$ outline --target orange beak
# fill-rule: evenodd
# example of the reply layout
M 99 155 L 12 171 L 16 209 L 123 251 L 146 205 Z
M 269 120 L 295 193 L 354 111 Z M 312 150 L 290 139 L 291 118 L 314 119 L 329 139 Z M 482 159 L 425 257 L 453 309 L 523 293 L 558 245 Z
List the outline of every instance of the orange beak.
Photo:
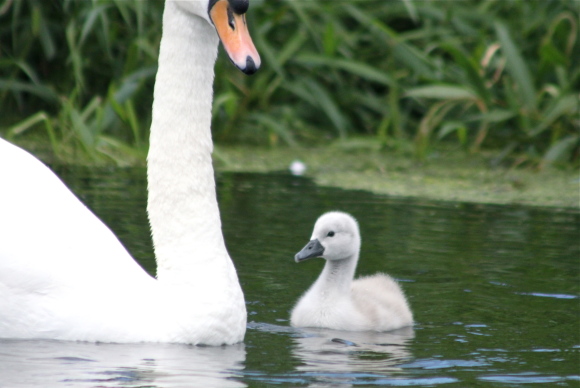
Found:
M 245 15 L 236 13 L 231 8 L 228 0 L 217 0 L 209 12 L 210 17 L 215 26 L 221 41 L 231 61 L 243 72 L 249 75 L 254 73 L 259 69 L 261 62 L 260 57 L 253 43 L 248 30 Z

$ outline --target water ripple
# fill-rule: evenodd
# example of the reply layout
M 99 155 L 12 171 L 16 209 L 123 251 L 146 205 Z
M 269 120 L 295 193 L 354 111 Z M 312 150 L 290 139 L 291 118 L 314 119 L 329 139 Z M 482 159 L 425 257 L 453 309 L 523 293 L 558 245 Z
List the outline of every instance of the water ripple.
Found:
M 576 299 L 579 297 L 575 295 L 563 294 L 542 293 L 536 292 L 528 292 L 530 293 L 522 292 L 516 292 L 516 294 L 521 295 L 526 295 L 540 297 L 546 297 L 560 299 Z
M 482 376 L 476 377 L 480 380 L 491 382 L 504 383 L 515 384 L 536 383 L 540 383 L 544 384 L 548 383 L 561 382 L 567 380 L 578 380 L 578 376 L 563 376 L 543 375 L 531 372 L 524 372 L 526 373 L 512 374 L 503 374 Z

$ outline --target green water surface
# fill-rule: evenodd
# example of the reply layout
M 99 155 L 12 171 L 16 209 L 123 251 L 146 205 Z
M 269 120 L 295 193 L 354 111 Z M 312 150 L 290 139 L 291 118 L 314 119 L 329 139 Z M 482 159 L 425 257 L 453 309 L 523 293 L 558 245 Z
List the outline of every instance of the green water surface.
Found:
M 580 212 L 573 209 L 497 206 L 398 199 L 351 191 L 318 187 L 308 179 L 282 174 L 257 174 L 225 173 L 218 176 L 218 193 L 225 239 L 245 293 L 249 315 L 247 337 L 241 346 L 215 350 L 175 345 L 144 345 L 141 349 L 126 345 L 30 343 L 24 340 L 0 344 L 0 388 L 3 376 L 27 386 L 34 372 L 6 370 L 8 352 L 35 366 L 31 348 L 45 348 L 42 365 L 52 364 L 43 375 L 49 386 L 113 386 L 117 387 L 232 386 L 268 387 L 273 386 L 448 386 L 453 387 L 580 386 L 580 321 L 579 316 Z M 407 295 L 417 323 L 413 329 L 387 333 L 352 333 L 318 329 L 299 330 L 289 327 L 289 310 L 320 273 L 323 265 L 322 258 L 296 264 L 292 257 L 308 241 L 315 219 L 325 211 L 338 209 L 352 213 L 359 221 L 363 241 L 357 275 L 387 272 L 399 280 Z M 142 265 L 153 275 L 155 268 L 145 211 L 146 195 L 145 171 L 141 169 L 117 170 L 62 170 L 58 172 L 81 197 L 116 233 Z M 231 363 L 215 364 L 214 351 L 219 359 L 230 357 Z M 179 367 L 169 361 L 179 359 Z

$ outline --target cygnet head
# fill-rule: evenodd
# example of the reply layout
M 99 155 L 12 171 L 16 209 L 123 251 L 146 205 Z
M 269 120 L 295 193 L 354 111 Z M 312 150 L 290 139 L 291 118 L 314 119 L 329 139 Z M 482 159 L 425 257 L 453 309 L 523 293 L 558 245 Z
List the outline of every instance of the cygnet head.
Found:
M 361 242 L 358 224 L 356 220 L 347 213 L 336 211 L 326 213 L 319 217 L 315 224 L 311 240 L 302 250 L 295 255 L 295 261 L 300 262 L 313 257 L 321 257 L 327 260 L 343 260 L 358 257 L 358 253 L 360 249 Z

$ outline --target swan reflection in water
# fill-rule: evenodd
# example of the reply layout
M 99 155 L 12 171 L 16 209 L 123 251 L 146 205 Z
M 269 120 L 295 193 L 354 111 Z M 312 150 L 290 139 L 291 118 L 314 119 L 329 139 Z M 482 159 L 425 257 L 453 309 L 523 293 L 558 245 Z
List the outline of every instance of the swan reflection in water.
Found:
M 403 371 L 398 366 L 408 361 L 412 356 L 407 345 L 414 337 L 414 329 L 410 326 L 393 331 L 387 332 L 353 332 L 324 329 L 306 328 L 297 331 L 302 334 L 294 338 L 293 355 L 304 363 L 297 367 L 297 371 L 309 374 L 321 383 L 347 383 L 356 379 L 362 374 L 375 374 L 381 378 L 392 376 Z
M 243 382 L 236 380 L 243 369 L 246 355 L 244 344 L 220 347 L 200 347 L 178 344 L 139 343 L 135 344 L 100 344 L 77 342 L 42 340 L 0 340 L 0 385 L 13 388 L 24 387 L 47 387 L 72 386 L 77 387 L 114 386 L 153 386 L 174 387 L 195 386 L 227 388 L 247 387 Z

